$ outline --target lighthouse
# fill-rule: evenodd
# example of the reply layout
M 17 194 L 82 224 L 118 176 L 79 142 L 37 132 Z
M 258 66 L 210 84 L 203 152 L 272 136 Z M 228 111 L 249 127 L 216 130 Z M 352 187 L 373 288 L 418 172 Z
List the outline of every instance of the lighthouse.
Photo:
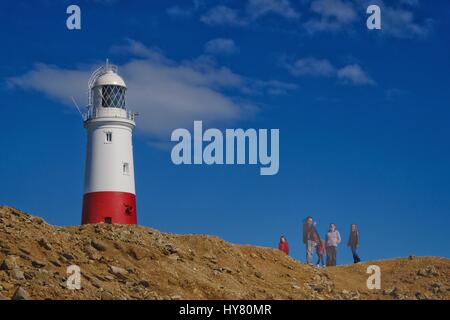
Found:
M 82 224 L 104 223 L 125 224 L 136 224 L 137 220 L 132 138 L 132 132 L 135 127 L 135 114 L 127 109 L 126 102 L 126 93 L 127 87 L 124 81 L 118 74 L 118 68 L 107 61 L 105 65 L 96 70 L 92 75 L 89 81 L 89 102 L 87 111 L 84 115 L 84 126 L 87 131 L 87 145 L 82 216 Z

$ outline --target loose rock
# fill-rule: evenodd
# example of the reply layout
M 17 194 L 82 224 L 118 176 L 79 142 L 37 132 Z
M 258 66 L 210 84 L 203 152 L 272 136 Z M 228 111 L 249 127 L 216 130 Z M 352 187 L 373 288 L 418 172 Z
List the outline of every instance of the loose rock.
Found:
M 12 295 L 12 300 L 32 300 L 30 296 L 27 291 L 23 288 L 22 287 L 18 287 L 15 292 L 13 296 Z
M 92 240 L 91 242 L 92 248 L 93 246 L 96 250 L 101 251 L 106 251 L 107 248 L 105 244 L 101 242 L 96 240 Z

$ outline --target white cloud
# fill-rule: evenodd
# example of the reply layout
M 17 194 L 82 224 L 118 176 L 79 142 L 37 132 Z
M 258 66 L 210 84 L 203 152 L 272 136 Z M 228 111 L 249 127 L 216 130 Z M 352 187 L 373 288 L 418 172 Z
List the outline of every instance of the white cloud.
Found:
M 199 9 L 203 6 L 203 2 L 199 0 L 194 0 L 191 5 L 185 6 L 174 5 L 167 8 L 166 12 L 170 17 L 175 18 L 186 18 L 191 16 Z
M 181 61 L 175 61 L 168 58 L 161 53 L 147 47 L 136 41 L 128 40 L 126 45 L 113 47 L 115 52 L 133 56 L 128 62 L 119 66 L 119 71 L 128 85 L 127 100 L 129 109 L 139 113 L 138 128 L 141 132 L 148 134 L 158 140 L 165 140 L 170 132 L 175 128 L 190 126 L 194 120 L 203 120 L 209 125 L 223 124 L 234 122 L 252 117 L 259 108 L 247 98 L 246 93 L 279 94 L 273 90 L 291 90 L 295 88 L 281 82 L 274 82 L 251 79 L 235 73 L 223 66 L 219 66 L 209 57 L 200 57 L 196 59 Z M 79 103 L 87 100 L 87 82 L 92 72 L 97 66 L 92 65 L 81 69 L 66 69 L 46 64 L 36 64 L 33 69 L 24 74 L 8 79 L 8 83 L 12 87 L 38 91 L 67 105 L 72 107 L 71 96 L 75 96 Z
M 224 54 L 228 55 L 233 54 L 238 52 L 239 50 L 234 41 L 235 40 L 223 38 L 217 38 L 209 41 L 205 44 L 205 52 L 211 54 Z
M 380 6 L 381 10 L 382 26 L 381 34 L 397 38 L 425 38 L 431 32 L 433 21 L 430 19 L 418 19 L 415 12 L 420 6 L 419 0 L 400 0 L 385 3 L 383 0 L 312 0 L 309 7 L 312 17 L 304 23 L 305 30 L 312 34 L 318 32 L 334 32 L 344 30 L 354 30 L 356 23 L 360 23 L 360 27 L 364 29 L 365 23 L 365 13 L 368 6 L 374 4 Z
M 427 19 L 421 23 L 417 21 L 413 12 L 408 10 L 385 7 L 382 11 L 382 32 L 391 36 L 399 38 L 424 38 L 428 36 L 432 29 L 432 19 Z
M 282 95 L 286 94 L 291 91 L 296 90 L 300 87 L 296 84 L 283 82 L 276 80 L 263 81 L 259 80 L 256 80 L 252 82 L 251 88 L 247 88 L 249 94 L 250 93 L 258 94 L 265 93 L 271 95 Z
M 359 65 L 355 64 L 351 64 L 353 65 L 348 65 L 342 68 L 337 71 L 337 78 L 346 83 L 350 83 L 356 85 L 374 85 L 375 81 L 368 76 Z
M 246 7 L 243 10 L 233 9 L 223 5 L 219 5 L 212 8 L 201 16 L 200 20 L 206 24 L 212 26 L 229 26 L 234 27 L 247 25 L 257 19 L 265 16 L 271 14 L 277 15 L 286 18 L 298 18 L 300 15 L 291 4 L 289 0 L 249 0 Z
M 210 9 L 206 13 L 201 16 L 200 20 L 204 23 L 211 26 L 242 26 L 248 23 L 240 16 L 238 11 L 222 5 L 220 5 Z
M 299 13 L 292 7 L 291 3 L 287 0 L 249 0 L 247 10 L 251 17 L 256 18 L 270 14 L 276 14 L 288 18 L 299 18 Z
M 293 62 L 282 61 L 282 65 L 293 75 L 298 77 L 309 76 L 320 77 L 335 78 L 346 84 L 359 85 L 375 85 L 375 81 L 364 71 L 360 65 L 354 64 L 347 65 L 340 68 L 336 67 L 328 59 L 319 59 L 311 57 L 299 59 Z
M 185 7 L 181 7 L 177 5 L 173 5 L 175 6 L 168 7 L 166 11 L 168 15 L 174 18 L 182 18 L 191 16 L 193 13 L 193 9 L 189 7 L 190 8 Z
M 400 0 L 401 3 L 406 5 L 413 6 L 419 6 L 419 0 Z
M 302 76 L 306 75 L 315 76 L 330 76 L 335 73 L 335 69 L 333 65 L 329 61 L 325 59 L 307 58 L 302 58 L 304 59 L 299 59 L 292 64 L 293 65 L 288 65 L 288 68 L 291 73 L 296 76 Z
M 341 0 L 316 0 L 311 3 L 311 11 L 324 17 L 336 20 L 343 23 L 353 22 L 357 16 L 355 9 L 352 3 L 347 1 Z
M 307 21 L 304 25 L 307 31 L 311 33 L 322 31 L 336 31 L 354 22 L 357 18 L 357 13 L 352 2 L 343 0 L 315 0 L 311 2 L 310 9 L 315 16 Z

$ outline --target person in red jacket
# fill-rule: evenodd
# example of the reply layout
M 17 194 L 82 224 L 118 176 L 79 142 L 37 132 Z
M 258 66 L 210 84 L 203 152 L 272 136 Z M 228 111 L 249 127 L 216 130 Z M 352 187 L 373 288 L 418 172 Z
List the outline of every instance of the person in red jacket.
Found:
M 284 236 L 281 236 L 278 248 L 280 248 L 278 249 L 288 255 L 289 253 L 289 246 L 287 240 Z
M 319 239 L 318 244 L 316 247 L 318 257 L 317 266 L 319 269 L 322 265 L 323 268 L 325 265 L 324 261 L 325 249 L 325 241 Z

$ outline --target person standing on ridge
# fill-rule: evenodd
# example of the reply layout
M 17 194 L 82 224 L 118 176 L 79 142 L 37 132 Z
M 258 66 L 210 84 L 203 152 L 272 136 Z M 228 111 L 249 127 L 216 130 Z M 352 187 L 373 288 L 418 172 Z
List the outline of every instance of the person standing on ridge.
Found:
M 329 266 L 336 266 L 336 261 L 337 247 L 338 245 L 341 241 L 341 237 L 339 232 L 336 228 L 336 225 L 333 223 L 331 223 L 329 229 L 329 230 L 326 236 L 326 246 L 327 260 L 326 265 Z
M 280 239 L 280 240 L 279 244 L 278 249 L 288 255 L 289 255 L 289 246 L 287 240 L 283 234 Z
M 360 239 L 359 236 L 359 232 L 357 228 L 356 224 L 351 224 L 350 234 L 349 239 L 347 245 L 351 249 L 354 262 L 355 263 L 359 263 L 361 260 L 357 252 L 357 247 L 358 249 Z
M 325 253 L 325 241 L 323 240 L 319 240 L 318 244 L 316 248 L 317 248 L 317 253 L 318 257 L 317 266 L 319 269 L 322 265 L 322 267 L 325 267 L 324 257 Z
M 316 239 L 320 239 L 319 235 L 315 227 L 315 222 L 314 222 L 312 217 L 308 216 L 305 221 L 303 225 L 303 242 L 306 248 L 306 256 L 307 264 L 311 265 L 312 267 L 313 263 L 314 262 L 312 262 L 314 250 L 317 244 Z

